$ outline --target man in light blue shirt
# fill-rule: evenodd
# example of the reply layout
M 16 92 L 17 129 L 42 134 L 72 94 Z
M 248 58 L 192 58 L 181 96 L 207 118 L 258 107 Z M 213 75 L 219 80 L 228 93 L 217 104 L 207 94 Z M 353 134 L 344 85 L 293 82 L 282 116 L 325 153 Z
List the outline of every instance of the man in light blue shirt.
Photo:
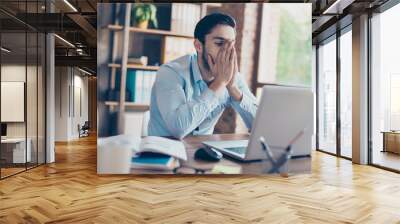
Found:
M 148 134 L 154 136 L 171 136 L 180 139 L 188 135 L 205 135 L 212 134 L 216 123 L 226 107 L 232 107 L 240 114 L 246 125 L 250 129 L 256 113 L 257 107 L 256 99 L 250 90 L 238 71 L 236 51 L 234 45 L 236 33 L 236 24 L 233 18 L 226 14 L 214 13 L 201 19 L 196 26 L 194 34 L 195 38 L 194 45 L 198 54 L 186 55 L 161 66 L 157 74 L 156 80 L 152 88 L 150 108 L 150 119 L 148 127 Z

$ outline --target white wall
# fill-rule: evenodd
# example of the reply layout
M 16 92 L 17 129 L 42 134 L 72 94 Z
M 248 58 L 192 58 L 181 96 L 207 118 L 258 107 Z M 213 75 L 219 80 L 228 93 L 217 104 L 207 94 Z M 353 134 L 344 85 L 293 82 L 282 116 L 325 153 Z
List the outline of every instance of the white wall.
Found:
M 88 78 L 81 72 L 75 68 L 69 67 L 56 67 L 56 75 L 55 108 L 55 124 L 56 128 L 55 139 L 57 141 L 67 141 L 79 138 L 78 128 L 78 124 L 83 125 L 88 119 Z M 81 114 L 80 111 L 80 105 L 81 107 Z
M 86 76 L 84 77 L 80 75 L 84 73 L 82 73 L 76 74 L 77 70 L 75 70 L 74 81 L 73 86 L 74 84 L 74 96 L 71 97 L 73 97 L 75 106 L 72 109 L 72 114 L 73 118 L 71 121 L 71 128 L 72 126 L 71 134 L 73 138 L 77 138 L 79 137 L 78 128 L 78 124 L 83 125 L 85 121 L 88 121 L 88 77 Z M 79 104 L 79 100 L 81 101 Z M 81 109 L 81 111 L 78 110 Z
M 1 68 L 1 81 L 16 81 L 25 82 L 26 68 L 24 63 L 24 65 L 12 64 L 14 65 L 9 64 L 11 65 L 2 65 Z M 7 123 L 7 136 L 10 137 L 25 137 L 25 123 L 23 122 L 10 122 L 12 123 Z M 33 68 L 28 66 L 28 71 Z M 1 108 L 1 110 L 6 110 L 6 108 Z
M 68 93 L 69 80 L 68 73 L 68 67 L 56 67 L 55 70 L 55 141 L 68 141 L 68 121 L 67 117 L 69 116 L 68 111 L 68 102 L 69 98 Z
M 1 81 L 22 82 L 26 83 L 26 106 L 21 107 L 23 114 L 26 110 L 26 121 L 20 122 L 7 122 L 7 137 L 11 138 L 15 137 L 19 138 L 27 136 L 31 143 L 30 147 L 32 152 L 32 161 L 36 162 L 36 158 L 38 158 L 40 163 L 45 163 L 44 159 L 45 141 L 44 137 L 45 133 L 45 127 L 44 102 L 45 98 L 44 81 L 44 76 L 41 66 L 25 66 L 25 64 L 3 64 L 1 67 Z M 0 109 L 4 112 L 11 109 L 10 108 L 3 107 Z M 2 95 L 2 98 L 7 96 Z
M 25 67 L 25 65 L 11 64 L 6 65 L 1 65 L 1 81 L 6 81 L 4 82 L 11 81 L 26 82 L 25 78 L 27 70 L 29 75 L 32 74 L 36 74 L 36 67 L 30 66 Z M 7 122 L 7 137 L 25 137 L 25 130 L 26 122 Z M 30 106 L 36 108 L 36 88 L 27 88 L 27 106 Z M 36 113 L 27 113 L 27 119 L 29 123 L 28 126 L 28 138 L 30 133 L 30 128 L 36 129 Z M 28 80 L 30 85 L 36 85 L 36 81 Z M 27 107 L 27 112 L 32 112 L 32 108 L 28 109 Z M 1 110 L 5 110 L 8 108 L 1 108 Z M 33 101 L 35 105 L 30 105 Z

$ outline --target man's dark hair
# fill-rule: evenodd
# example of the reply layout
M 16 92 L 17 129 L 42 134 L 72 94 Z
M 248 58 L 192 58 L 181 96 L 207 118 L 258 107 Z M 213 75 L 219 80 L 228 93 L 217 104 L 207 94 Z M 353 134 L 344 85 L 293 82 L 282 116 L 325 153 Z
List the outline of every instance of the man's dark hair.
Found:
M 230 26 L 234 29 L 236 27 L 236 23 L 234 18 L 228 15 L 220 13 L 212 13 L 202 18 L 197 24 L 195 28 L 194 35 L 195 38 L 200 40 L 204 45 L 205 41 L 205 36 L 210 33 L 211 33 L 212 29 L 218 25 L 226 25 Z

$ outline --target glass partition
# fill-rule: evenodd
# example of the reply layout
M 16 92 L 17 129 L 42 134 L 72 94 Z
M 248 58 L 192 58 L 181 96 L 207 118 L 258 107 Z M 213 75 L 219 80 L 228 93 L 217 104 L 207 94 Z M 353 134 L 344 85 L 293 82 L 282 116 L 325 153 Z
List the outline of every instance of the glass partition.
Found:
M 45 87 L 46 89 L 45 80 L 46 82 L 45 75 L 45 69 L 46 61 L 45 63 L 46 58 L 45 45 L 46 43 L 45 34 L 39 32 L 38 37 L 38 56 L 37 73 L 38 71 L 37 78 L 37 124 L 37 161 L 39 165 L 45 163 L 46 154 L 45 147 L 46 149 L 45 140 L 45 123 L 46 125 L 45 116 L 45 98 L 46 100 L 45 92 L 46 94 Z
M 38 41 L 38 36 L 36 32 L 27 32 L 27 50 L 28 54 L 27 69 L 27 79 L 26 83 L 27 93 L 26 98 L 27 128 L 27 141 L 28 145 L 27 150 L 31 150 L 30 157 L 30 161 L 28 161 L 27 166 L 29 168 L 37 165 L 38 149 L 37 133 L 38 123 L 38 118 L 37 120 L 38 112 L 38 100 L 38 90 L 37 86 L 38 74 L 38 47 L 37 49 Z
M 373 15 L 371 19 L 372 61 L 371 86 L 370 116 L 371 121 L 370 130 L 372 139 L 372 152 L 371 156 L 372 164 L 399 171 L 400 169 L 400 89 L 400 64 L 398 58 L 400 50 L 400 32 L 398 28 L 398 21 L 400 21 L 400 3 L 381 13 Z
M 1 49 L 0 66 L 1 96 L 0 103 L 1 132 L 2 134 L 0 148 L 0 178 L 4 178 L 11 175 L 21 172 L 45 162 L 45 71 L 44 67 L 46 55 L 45 50 L 45 35 L 28 24 L 24 23 L 29 13 L 39 13 L 43 12 L 44 1 L 0 1 L 0 7 L 4 9 L 11 10 L 15 14 L 5 14 L 2 10 L 0 13 L 0 45 Z
M 318 146 L 320 150 L 336 154 L 336 131 L 336 86 L 336 37 L 332 37 L 331 40 L 324 43 L 319 46 L 318 51 L 318 75 L 319 73 L 318 82 L 318 90 L 319 94 L 318 99 L 319 110 L 318 111 L 319 115 L 318 130 Z
M 2 48 L 1 65 L 1 121 L 3 130 L 1 144 L 2 168 L 1 175 L 4 177 L 26 170 L 26 162 L 30 162 L 31 153 L 26 136 L 27 131 L 26 118 L 26 81 L 27 69 L 26 62 L 27 58 L 26 37 L 26 32 L 14 32 L 4 33 L 1 34 L 1 44 Z
M 351 29 L 344 33 L 340 37 L 340 113 L 341 129 L 340 134 L 341 144 L 340 151 L 342 156 L 350 158 L 352 157 L 352 36 L 351 27 L 348 28 Z

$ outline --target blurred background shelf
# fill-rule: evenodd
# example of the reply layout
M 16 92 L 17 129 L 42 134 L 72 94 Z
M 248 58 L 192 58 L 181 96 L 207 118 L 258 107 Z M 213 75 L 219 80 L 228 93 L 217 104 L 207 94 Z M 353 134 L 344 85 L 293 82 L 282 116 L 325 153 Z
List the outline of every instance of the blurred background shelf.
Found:
M 118 5 L 114 8 L 116 17 L 106 25 L 102 27 L 109 31 L 110 38 L 113 46 L 109 63 L 107 65 L 110 70 L 111 80 L 109 90 L 109 97 L 106 104 L 112 111 L 118 107 L 122 112 L 125 108 L 131 110 L 148 110 L 152 85 L 154 82 L 156 73 L 159 69 L 161 65 L 184 55 L 194 53 L 195 51 L 193 44 L 194 37 L 193 32 L 196 23 L 206 12 L 210 8 L 220 7 L 221 3 L 193 3 L 167 4 L 149 3 L 154 5 L 157 9 L 157 14 L 158 26 L 150 22 L 147 28 L 139 27 L 134 16 L 134 10 L 137 5 L 135 4 Z M 146 63 L 133 63 L 128 60 L 134 58 L 140 58 L 146 56 Z M 125 96 L 125 101 L 121 100 L 119 96 Z M 121 88 L 121 86 L 126 86 L 126 88 Z
M 148 104 L 141 104 L 133 102 L 125 102 L 125 107 L 132 110 L 143 111 L 148 111 L 150 107 L 150 105 Z M 115 101 L 107 101 L 106 100 L 105 105 L 112 107 L 117 107 L 119 106 L 119 102 Z
M 148 66 L 133 64 L 127 64 L 127 68 L 142 70 L 157 71 L 159 68 L 159 66 Z M 111 68 L 121 68 L 121 64 L 113 63 L 111 63 L 107 65 Z
M 131 32 L 135 32 L 140 33 L 157 35 L 172 36 L 185 38 L 194 39 L 194 37 L 190 35 L 181 34 L 176 32 L 163 30 L 157 29 L 144 29 L 136 27 L 130 27 L 129 30 Z M 118 31 L 123 31 L 123 26 L 119 25 L 113 25 L 111 24 L 107 27 L 111 30 Z
M 161 65 L 188 54 L 192 54 L 196 52 L 193 44 L 194 38 L 194 30 L 197 22 L 211 10 L 215 10 L 223 5 L 220 3 L 196 3 L 145 3 L 155 5 L 157 22 L 149 21 L 144 27 L 135 14 L 135 7 L 140 7 L 140 4 L 129 3 L 123 4 L 113 4 L 110 8 L 113 12 L 114 17 L 108 23 L 101 25 L 103 32 L 108 33 L 108 37 L 111 44 L 109 55 L 106 66 L 109 70 L 109 79 L 107 93 L 107 98 L 104 103 L 109 113 L 117 112 L 126 116 L 117 116 L 118 120 L 109 122 L 113 122 L 115 133 L 124 133 L 131 130 L 124 127 L 139 126 L 150 109 L 151 93 L 152 87 L 159 69 Z M 127 120 L 121 119 L 121 117 L 127 118 Z M 143 62 L 141 58 L 146 58 Z

